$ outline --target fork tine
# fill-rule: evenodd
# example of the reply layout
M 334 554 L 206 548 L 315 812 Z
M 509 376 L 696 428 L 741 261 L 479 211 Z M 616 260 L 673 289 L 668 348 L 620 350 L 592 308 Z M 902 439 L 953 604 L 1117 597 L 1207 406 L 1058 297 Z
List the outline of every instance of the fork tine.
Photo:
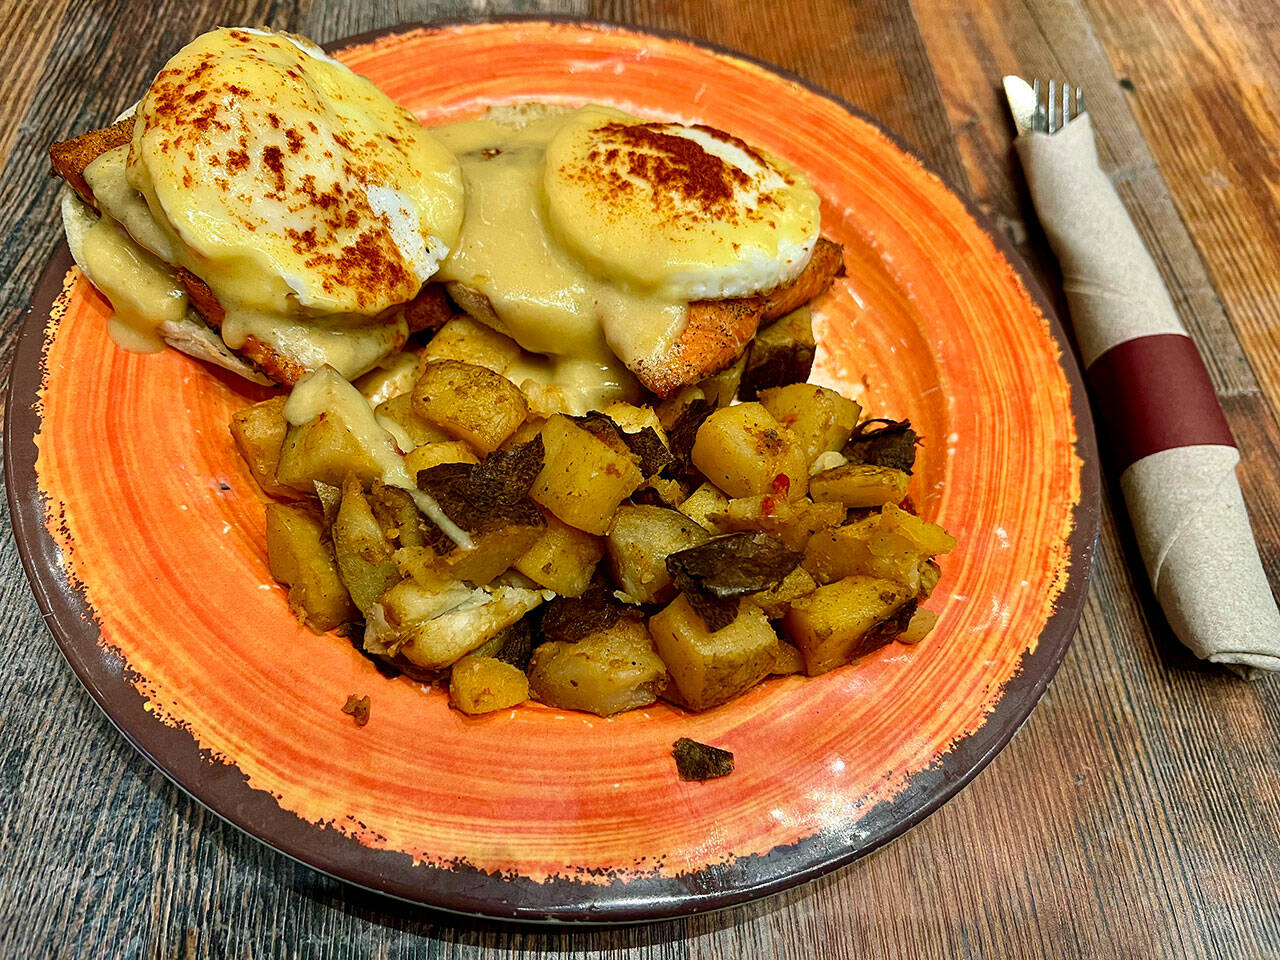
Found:
M 1056 133 L 1054 109 L 1055 111 L 1055 81 L 1051 78 L 1048 82 L 1047 104 L 1048 108 L 1048 132 L 1051 134 Z
M 1065 127 L 1071 118 L 1070 113 L 1070 97 L 1071 85 L 1065 80 L 1062 82 L 1061 97 L 1062 127 Z
M 1077 117 L 1086 112 L 1083 90 L 1080 87 L 1076 87 L 1076 115 Z

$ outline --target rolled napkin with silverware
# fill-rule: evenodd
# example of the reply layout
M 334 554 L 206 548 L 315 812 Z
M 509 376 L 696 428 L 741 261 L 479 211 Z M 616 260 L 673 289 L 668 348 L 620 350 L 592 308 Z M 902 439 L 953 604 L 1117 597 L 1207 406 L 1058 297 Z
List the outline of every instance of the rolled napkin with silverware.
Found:
M 1154 592 L 1178 638 L 1200 658 L 1226 665 L 1249 680 L 1280 668 L 1280 613 L 1261 563 L 1235 471 L 1240 456 L 1197 349 L 1181 323 L 1161 276 L 1098 159 L 1091 122 L 1078 93 L 1063 85 L 1060 106 L 1051 84 L 1046 108 L 1038 91 L 1017 77 L 1005 77 L 1005 89 L 1020 133 L 1015 143 L 1039 218 L 1060 265 L 1072 323 L 1111 467 L 1120 471 L 1120 486 Z

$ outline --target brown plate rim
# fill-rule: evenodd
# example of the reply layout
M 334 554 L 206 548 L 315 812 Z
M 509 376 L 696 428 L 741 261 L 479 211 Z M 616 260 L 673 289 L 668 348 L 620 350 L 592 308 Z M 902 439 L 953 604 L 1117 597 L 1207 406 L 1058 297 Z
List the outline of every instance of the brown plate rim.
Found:
M 833 871 L 894 840 L 944 804 L 981 771 L 1022 726 L 1056 672 L 1078 624 L 1087 595 L 1091 561 L 1099 529 L 1101 492 L 1096 439 L 1083 379 L 1072 346 L 1049 300 L 1019 255 L 986 215 L 901 139 L 844 99 L 785 69 L 718 44 L 672 31 L 579 18 L 535 14 L 454 19 L 402 24 L 326 43 L 330 53 L 402 32 L 494 23 L 564 24 L 688 43 L 722 56 L 752 63 L 826 98 L 882 132 L 953 192 L 1019 275 L 1061 349 L 1060 362 L 1069 384 L 1081 467 L 1081 492 L 1073 513 L 1068 580 L 1032 654 L 1025 656 L 983 725 L 954 744 L 936 763 L 912 777 L 901 793 L 866 812 L 859 825 L 872 828 L 858 842 L 834 844 L 821 832 L 789 845 L 682 876 L 648 876 L 596 885 L 560 878 L 541 883 L 461 865 L 447 868 L 415 863 L 407 854 L 369 848 L 336 830 L 311 823 L 280 807 L 268 793 L 251 788 L 238 768 L 212 760 L 188 731 L 165 725 L 149 713 L 121 654 L 99 644 L 99 632 L 83 591 L 68 578 L 61 553 L 45 525 L 46 504 L 35 472 L 46 321 L 73 260 L 62 241 L 44 270 L 24 320 L 11 371 L 4 429 L 4 455 L 8 502 L 20 558 L 38 604 L 58 646 L 86 690 L 124 737 L 176 785 L 230 824 L 290 858 L 348 883 L 410 902 L 467 915 L 509 920 L 620 923 L 666 919 L 725 908 L 786 890 Z

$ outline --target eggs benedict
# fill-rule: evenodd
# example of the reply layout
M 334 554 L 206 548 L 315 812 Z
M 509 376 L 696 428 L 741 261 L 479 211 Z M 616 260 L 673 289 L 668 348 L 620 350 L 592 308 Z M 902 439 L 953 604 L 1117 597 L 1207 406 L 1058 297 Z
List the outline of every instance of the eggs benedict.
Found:
M 303 38 L 258 29 L 216 29 L 193 40 L 166 64 L 130 117 L 110 128 L 53 147 L 53 167 L 71 186 L 63 202 L 64 225 L 75 261 L 113 305 L 112 336 L 125 347 L 156 350 L 165 342 L 260 381 L 290 384 L 327 363 L 348 379 L 359 376 L 402 347 L 411 329 L 443 322 L 450 312 L 440 289 L 425 285 L 457 242 L 462 221 L 463 187 L 460 168 L 452 153 L 376 87 Z
M 507 372 L 517 383 L 523 372 L 578 396 L 576 406 L 589 408 L 627 397 L 636 382 L 663 397 L 729 366 L 739 355 L 761 322 L 781 315 L 820 293 L 842 269 L 841 248 L 820 238 L 819 199 L 809 183 L 781 160 L 715 128 L 645 120 L 596 104 L 573 110 L 530 104 L 491 109 L 483 118 L 434 128 L 435 135 L 459 156 L 468 202 L 458 244 L 439 270 L 452 296 L 470 314 L 513 338 L 526 350 L 551 358 L 541 369 Z

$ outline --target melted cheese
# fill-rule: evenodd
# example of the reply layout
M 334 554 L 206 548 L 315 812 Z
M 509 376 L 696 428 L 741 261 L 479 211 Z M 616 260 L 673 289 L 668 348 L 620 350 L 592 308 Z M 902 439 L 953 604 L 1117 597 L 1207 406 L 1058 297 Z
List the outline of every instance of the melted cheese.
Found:
M 293 388 L 283 410 L 284 419 L 290 424 L 297 426 L 304 424 L 323 414 L 331 414 L 348 430 L 361 449 L 369 455 L 378 468 L 383 482 L 408 491 L 421 511 L 462 550 L 472 549 L 474 544 L 468 533 L 451 520 L 433 497 L 419 490 L 405 467 L 392 436 L 379 424 L 367 399 L 334 369 L 323 366 L 299 381 Z

